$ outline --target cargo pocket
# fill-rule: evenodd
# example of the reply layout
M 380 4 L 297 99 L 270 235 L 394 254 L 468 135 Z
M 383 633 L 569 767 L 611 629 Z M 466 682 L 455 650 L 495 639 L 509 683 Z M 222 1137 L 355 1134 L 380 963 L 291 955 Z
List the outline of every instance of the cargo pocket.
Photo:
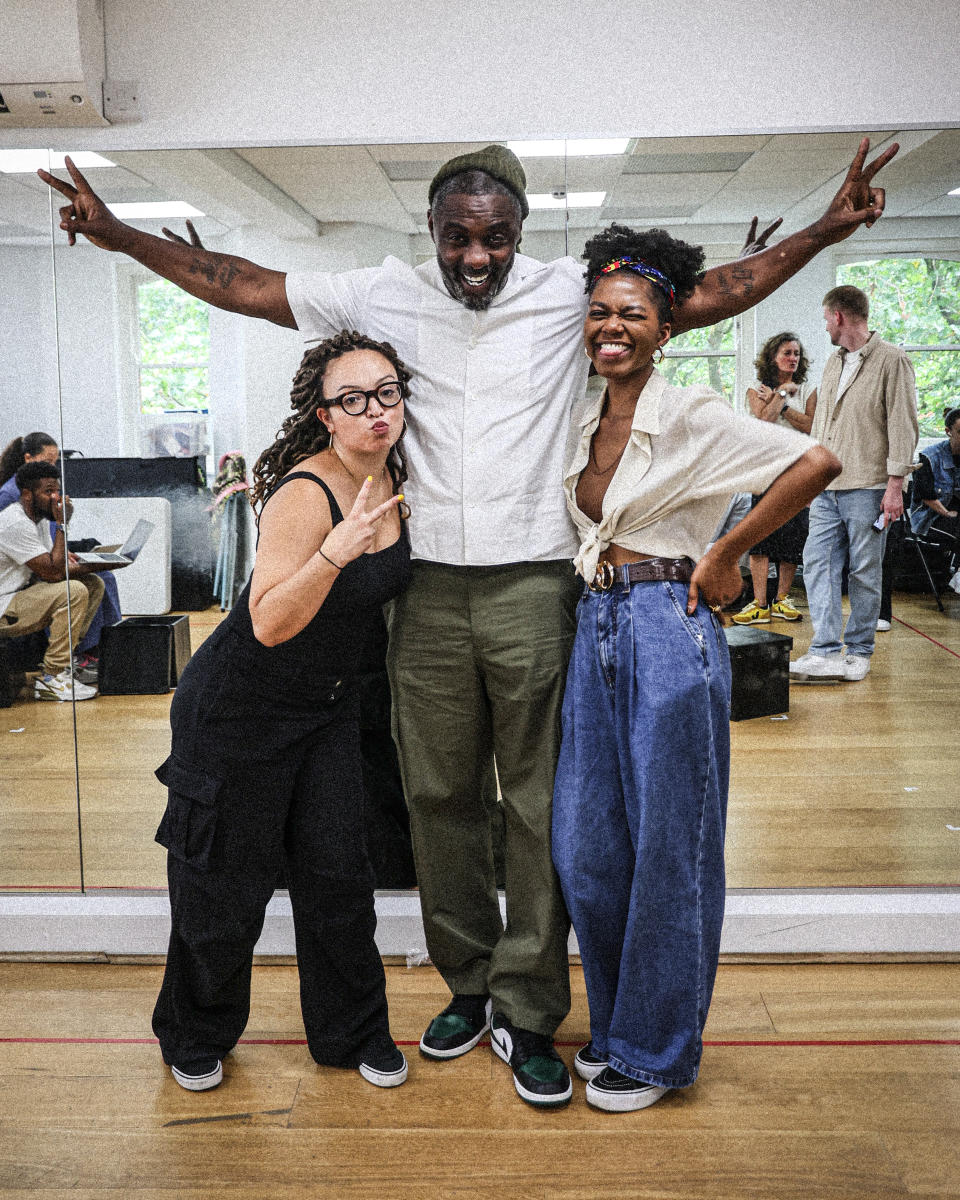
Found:
M 175 857 L 200 870 L 208 870 L 211 866 L 216 838 L 218 813 L 216 803 L 222 781 L 203 768 L 171 755 L 155 772 L 156 776 L 168 789 L 168 803 L 154 839 Z

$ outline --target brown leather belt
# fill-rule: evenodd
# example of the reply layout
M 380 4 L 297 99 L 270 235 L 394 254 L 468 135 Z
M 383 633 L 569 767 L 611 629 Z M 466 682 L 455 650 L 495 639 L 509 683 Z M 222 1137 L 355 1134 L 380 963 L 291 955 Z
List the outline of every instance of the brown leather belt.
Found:
M 616 566 L 604 561 L 598 565 L 594 580 L 587 585 L 590 590 L 605 592 L 610 590 L 616 585 L 627 587 L 636 582 L 664 582 L 668 581 L 689 582 L 696 566 L 690 558 L 670 559 L 659 557 L 655 557 Z

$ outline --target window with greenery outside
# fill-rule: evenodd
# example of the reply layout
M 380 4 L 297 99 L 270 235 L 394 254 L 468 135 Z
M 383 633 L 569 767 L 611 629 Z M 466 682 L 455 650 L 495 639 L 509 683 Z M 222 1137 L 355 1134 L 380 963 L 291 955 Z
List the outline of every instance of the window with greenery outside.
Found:
M 143 413 L 175 412 L 185 410 L 207 411 L 209 398 L 209 309 L 204 303 L 184 292 L 168 281 L 159 279 L 138 284 L 137 293 L 140 408 Z
M 666 357 L 660 369 L 670 384 L 679 387 L 697 384 L 709 386 L 732 402 L 735 387 L 736 353 L 733 317 L 709 327 L 693 329 L 669 341 L 665 351 Z
M 837 283 L 856 286 L 866 293 L 870 301 L 870 325 L 885 340 L 902 346 L 909 354 L 916 371 L 920 431 L 922 435 L 943 437 L 943 409 L 960 406 L 960 262 L 935 258 L 895 258 L 853 263 L 840 266 Z

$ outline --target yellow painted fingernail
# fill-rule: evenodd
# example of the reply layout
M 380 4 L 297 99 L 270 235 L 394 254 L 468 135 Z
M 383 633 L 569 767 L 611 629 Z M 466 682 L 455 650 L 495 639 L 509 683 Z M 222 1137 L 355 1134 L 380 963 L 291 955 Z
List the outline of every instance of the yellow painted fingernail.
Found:
M 373 475 L 368 475 L 367 480 L 367 482 L 372 482 L 373 477 L 371 476 Z
M 402 493 L 398 494 L 398 498 L 399 502 L 404 500 L 404 495 L 405 494 Z

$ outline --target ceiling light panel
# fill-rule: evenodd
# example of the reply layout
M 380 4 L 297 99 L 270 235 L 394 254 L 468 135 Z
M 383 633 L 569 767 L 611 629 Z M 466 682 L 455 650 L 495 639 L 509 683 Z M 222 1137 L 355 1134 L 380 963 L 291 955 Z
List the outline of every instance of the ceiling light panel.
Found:
M 0 150 L 0 172 L 9 173 L 34 173 L 37 169 L 58 170 L 65 169 L 64 154 L 69 154 L 76 167 L 82 169 L 113 167 L 117 164 L 94 152 L 87 151 L 52 153 L 45 149 Z
M 602 206 L 606 196 L 606 192 L 598 191 L 596 192 L 571 192 L 565 195 L 556 196 L 550 193 L 527 193 L 527 200 L 531 210 L 541 209 L 586 208 Z
M 184 201 L 161 201 L 159 202 L 127 202 L 107 204 L 108 209 L 117 217 L 134 220 L 145 219 L 198 218 L 206 214 Z
M 613 139 L 585 139 L 508 141 L 506 146 L 521 158 L 610 155 L 620 155 L 625 153 L 630 142 L 630 138 L 617 138 Z

